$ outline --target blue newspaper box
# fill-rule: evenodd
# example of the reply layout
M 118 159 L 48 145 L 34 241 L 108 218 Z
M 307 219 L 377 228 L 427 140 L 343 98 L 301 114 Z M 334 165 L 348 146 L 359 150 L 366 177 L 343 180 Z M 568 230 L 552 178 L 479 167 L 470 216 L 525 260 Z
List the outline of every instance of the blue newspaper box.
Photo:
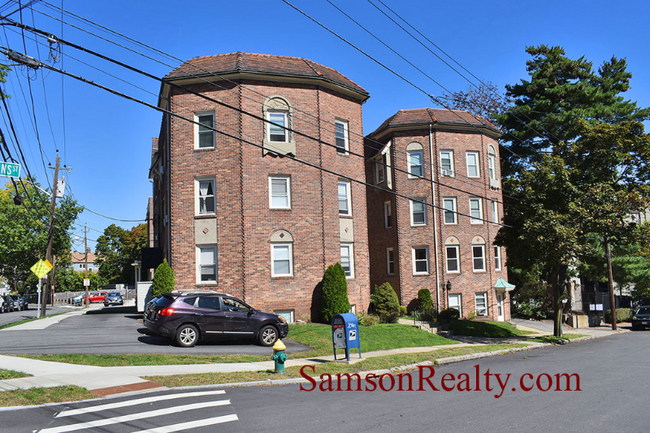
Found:
M 361 358 L 359 331 L 358 319 L 355 314 L 350 313 L 338 314 L 332 317 L 332 334 L 334 353 L 334 358 L 336 361 L 336 349 L 346 349 L 346 357 L 349 362 L 350 358 L 350 349 L 356 347 L 359 352 L 359 358 Z

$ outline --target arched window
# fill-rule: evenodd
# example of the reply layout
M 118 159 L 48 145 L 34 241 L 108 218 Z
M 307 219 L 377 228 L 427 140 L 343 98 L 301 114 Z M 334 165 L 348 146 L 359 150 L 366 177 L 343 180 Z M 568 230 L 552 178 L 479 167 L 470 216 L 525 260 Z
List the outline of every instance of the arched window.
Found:
M 412 142 L 407 147 L 407 159 L 408 171 L 409 177 L 424 177 L 424 155 L 423 146 L 416 142 Z
M 284 230 L 277 230 L 271 237 L 271 273 L 272 277 L 286 277 L 293 276 L 293 239 L 290 233 Z
M 281 155 L 295 155 L 295 141 L 292 133 L 288 130 L 292 128 L 292 108 L 288 101 L 283 96 L 271 96 L 265 103 L 263 108 L 265 121 L 264 124 L 264 154 Z

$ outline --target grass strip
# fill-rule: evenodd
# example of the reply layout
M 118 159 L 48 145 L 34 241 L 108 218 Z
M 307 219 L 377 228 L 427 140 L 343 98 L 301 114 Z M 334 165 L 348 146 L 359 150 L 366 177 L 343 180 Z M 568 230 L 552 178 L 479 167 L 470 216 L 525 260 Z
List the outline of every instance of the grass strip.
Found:
M 5 380 L 19 378 L 26 377 L 30 377 L 31 375 L 11 370 L 0 369 L 0 380 Z
M 98 397 L 84 388 L 73 386 L 61 386 L 59 387 L 20 389 L 16 390 L 0 392 L 0 407 L 27 406 L 70 401 L 76 401 Z
M 373 370 L 388 369 L 397 366 L 413 364 L 428 361 L 436 362 L 437 359 L 482 352 L 487 352 L 524 347 L 528 344 L 495 344 L 490 345 L 471 347 L 446 348 L 426 353 L 403 354 L 368 358 L 354 364 L 331 362 L 314 365 L 315 371 L 310 368 L 306 370 L 310 376 L 317 376 L 321 374 L 354 373 Z M 264 381 L 272 379 L 285 379 L 301 377 L 300 372 L 300 367 L 286 367 L 284 375 L 275 374 L 272 370 L 247 372 L 190 374 L 165 376 L 148 376 L 143 378 L 164 386 L 173 387 L 259 381 Z
M 66 312 L 62 312 L 54 314 L 53 314 L 39 318 L 32 318 L 10 323 L 0 326 L 0 329 L 4 329 L 9 328 L 20 325 L 26 323 L 34 321 L 57 316 L 62 314 L 66 314 Z
M 527 331 L 519 329 L 507 322 L 480 321 L 460 320 L 454 320 L 449 325 L 449 329 L 453 331 L 454 335 L 472 336 L 490 338 L 504 338 L 532 334 L 536 334 L 532 331 Z
M 542 343 L 546 343 L 557 344 L 569 340 L 588 336 L 587 335 L 579 334 L 563 334 L 563 337 L 556 337 L 552 335 L 546 335 L 532 338 L 528 338 L 527 341 L 533 341 Z

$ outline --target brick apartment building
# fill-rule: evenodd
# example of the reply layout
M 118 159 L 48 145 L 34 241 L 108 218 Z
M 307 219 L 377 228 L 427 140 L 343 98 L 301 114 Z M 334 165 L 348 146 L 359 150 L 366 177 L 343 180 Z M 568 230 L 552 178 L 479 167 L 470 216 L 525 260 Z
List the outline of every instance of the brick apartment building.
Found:
M 281 313 L 290 320 L 311 318 L 313 310 L 319 310 L 317 287 L 328 265 L 341 262 L 347 274 L 350 301 L 359 311 L 368 309 L 370 286 L 366 194 L 364 185 L 355 181 L 365 181 L 365 161 L 354 153 L 363 155 L 362 105 L 369 96 L 365 90 L 335 70 L 306 59 L 240 52 L 193 58 L 167 75 L 160 91 L 159 106 L 170 112 L 163 115 L 159 137 L 154 140 L 150 176 L 154 181 L 153 225 L 155 246 L 160 248 L 175 272 L 177 290 L 216 290 L 228 292 L 261 309 Z
M 466 112 L 430 109 L 400 110 L 366 138 L 366 155 L 370 158 L 366 170 L 367 181 L 395 194 L 368 187 L 367 194 L 371 286 L 389 282 L 398 294 L 402 305 L 414 307 L 419 289 L 428 287 L 437 306 L 441 309 L 452 307 L 459 309 L 464 317 L 473 316 L 494 320 L 510 320 L 508 292 L 513 287 L 506 282 L 505 250 L 492 244 L 503 214 L 498 139 L 502 133 L 490 123 Z

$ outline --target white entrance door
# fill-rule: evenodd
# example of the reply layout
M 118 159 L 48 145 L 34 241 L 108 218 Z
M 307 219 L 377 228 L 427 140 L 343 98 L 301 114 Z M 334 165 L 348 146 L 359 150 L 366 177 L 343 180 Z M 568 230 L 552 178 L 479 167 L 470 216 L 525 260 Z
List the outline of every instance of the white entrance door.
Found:
M 497 293 L 497 320 L 500 321 L 504 321 L 504 311 L 503 298 L 503 294 L 501 293 Z

